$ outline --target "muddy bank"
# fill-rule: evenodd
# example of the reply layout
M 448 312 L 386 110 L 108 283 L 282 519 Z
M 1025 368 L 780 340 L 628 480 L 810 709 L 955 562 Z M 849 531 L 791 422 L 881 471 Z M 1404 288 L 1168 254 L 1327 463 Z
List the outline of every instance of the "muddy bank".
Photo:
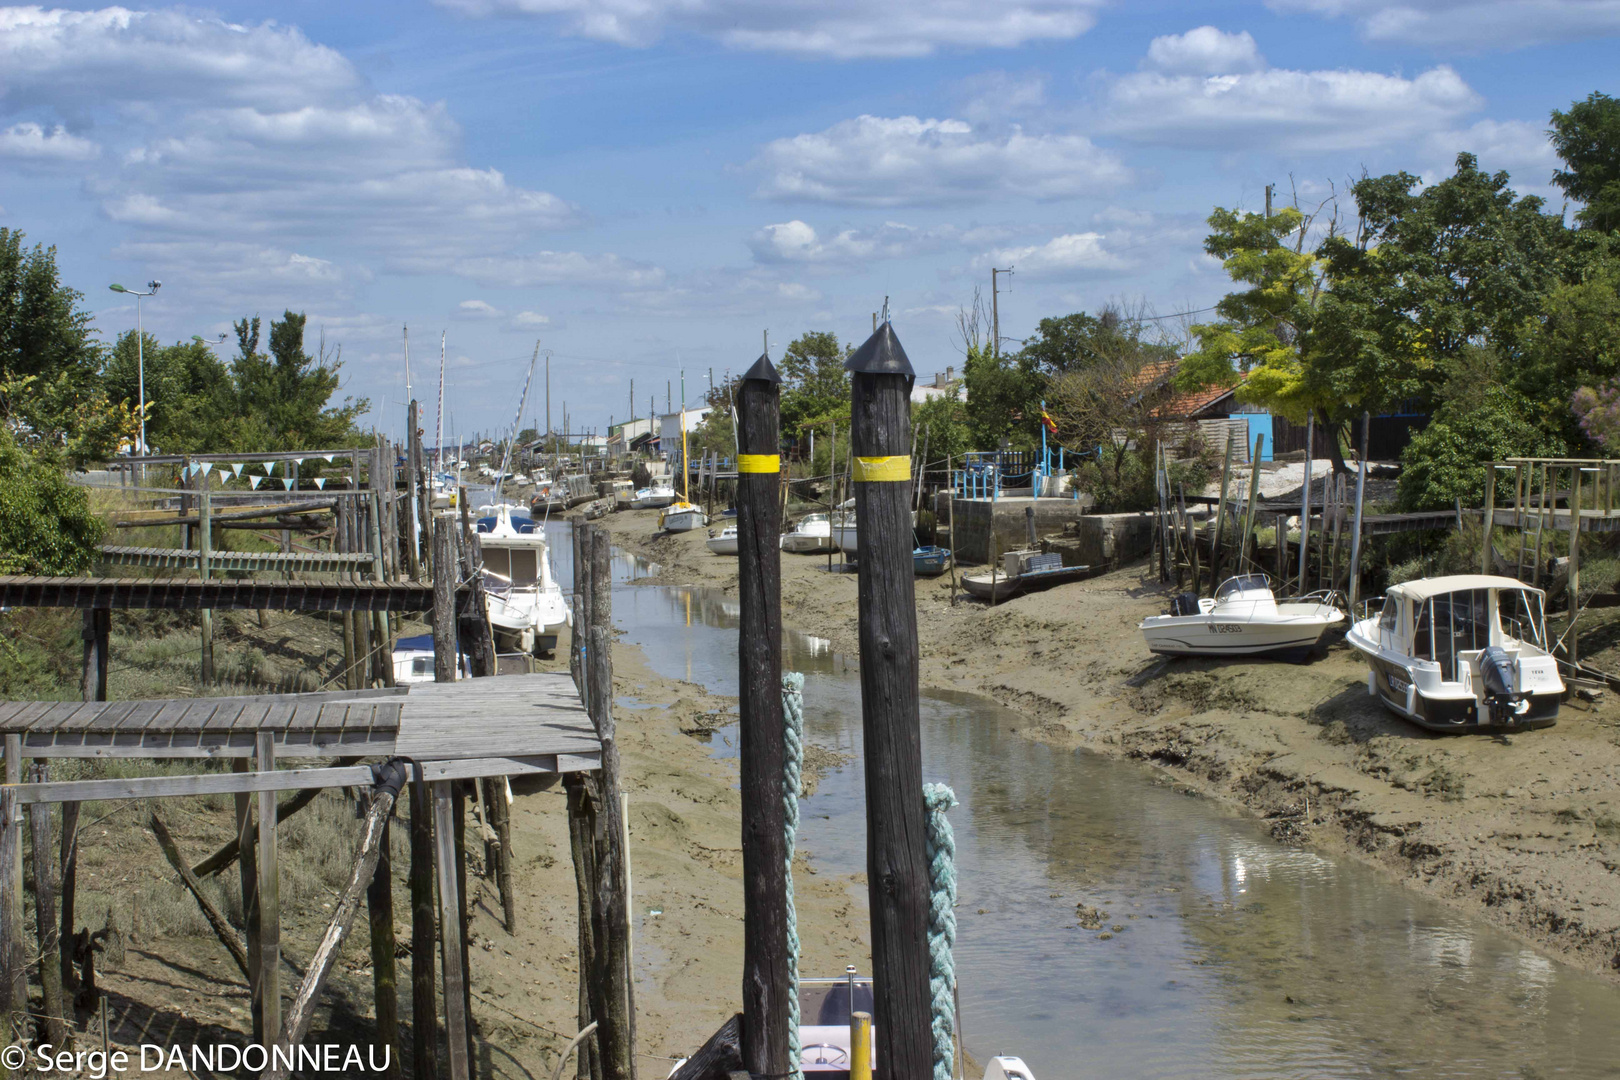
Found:
M 1382 710 L 1365 692 L 1365 665 L 1342 643 L 1308 665 L 1154 659 L 1135 628 L 1142 617 L 1163 611 L 1166 591 L 1141 568 L 1128 569 L 991 607 L 965 600 L 952 607 L 949 577 L 916 582 L 923 685 L 985 694 L 1027 716 L 1030 738 L 1154 762 L 1205 792 L 1266 818 L 1279 838 L 1369 860 L 1427 894 L 1465 907 L 1589 970 L 1620 973 L 1620 705 L 1611 693 L 1596 703 L 1569 701 L 1554 728 L 1504 738 L 1430 735 Z M 783 555 L 783 610 L 790 625 L 827 638 L 853 661 L 856 657 L 855 575 L 828 571 L 826 556 Z M 737 561 L 708 553 L 702 532 L 654 537 L 656 512 L 620 512 L 607 521 L 616 543 L 662 566 L 657 584 L 698 584 L 735 591 Z

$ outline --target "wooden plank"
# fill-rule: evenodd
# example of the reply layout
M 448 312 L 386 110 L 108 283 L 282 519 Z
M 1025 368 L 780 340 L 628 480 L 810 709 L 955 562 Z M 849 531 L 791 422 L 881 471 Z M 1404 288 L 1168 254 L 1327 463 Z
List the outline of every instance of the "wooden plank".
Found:
M 432 784 L 435 856 L 440 903 L 439 914 L 443 995 L 446 1018 L 450 1080 L 470 1080 L 470 1065 L 468 1054 L 468 1018 L 464 1009 L 463 964 L 454 839 L 453 782 L 440 780 Z
M 271 797 L 274 792 L 304 789 L 368 785 L 373 781 L 370 767 L 354 766 L 291 770 L 266 770 L 244 773 L 205 773 L 186 775 L 15 784 L 19 802 L 26 805 L 74 801 L 133 799 L 255 792 Z M 261 735 L 254 756 L 262 756 L 261 749 L 268 735 Z

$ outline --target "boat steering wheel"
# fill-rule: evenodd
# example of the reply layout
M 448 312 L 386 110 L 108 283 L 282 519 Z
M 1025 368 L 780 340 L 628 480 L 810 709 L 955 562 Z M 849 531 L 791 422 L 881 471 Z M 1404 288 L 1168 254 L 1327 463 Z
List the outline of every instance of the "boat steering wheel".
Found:
M 845 1048 L 832 1044 L 812 1044 L 801 1048 L 801 1064 L 838 1065 L 848 1063 L 848 1053 Z M 835 1059 L 830 1060 L 824 1056 L 806 1061 L 805 1056 L 810 1052 L 816 1050 L 833 1051 L 836 1055 Z

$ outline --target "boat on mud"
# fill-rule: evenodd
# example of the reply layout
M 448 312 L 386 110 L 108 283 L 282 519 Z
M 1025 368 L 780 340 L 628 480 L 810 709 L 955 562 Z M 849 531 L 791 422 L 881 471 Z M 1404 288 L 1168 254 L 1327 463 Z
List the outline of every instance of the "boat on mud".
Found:
M 482 554 L 484 586 L 492 631 L 511 646 L 529 653 L 549 653 L 555 649 L 559 629 L 569 624 L 570 612 L 551 565 L 548 542 L 543 526 L 526 515 L 512 513 L 515 508 L 505 503 L 482 508 L 475 529 Z
M 919 546 L 913 551 L 914 571 L 916 576 L 929 577 L 940 576 L 950 567 L 952 556 L 950 550 L 939 546 Z
M 1377 612 L 1356 621 L 1345 639 L 1369 662 L 1368 692 L 1392 711 L 1430 730 L 1448 732 L 1521 729 L 1554 724 L 1565 689 L 1546 633 L 1544 592 L 1510 577 L 1482 575 L 1456 575 L 1412 581 L 1389 587 Z
M 708 524 L 708 517 L 701 508 L 683 498 L 665 507 L 659 515 L 658 530 L 666 532 L 684 532 L 702 528 Z
M 1265 574 L 1248 574 L 1231 577 L 1217 589 L 1213 598 L 1200 598 L 1188 592 L 1174 596 L 1170 612 L 1145 619 L 1139 627 L 1151 652 L 1173 656 L 1264 656 L 1300 660 L 1319 648 L 1325 634 L 1346 619 L 1334 593 L 1317 593 L 1289 601 L 1278 601 Z
M 714 554 L 726 556 L 734 556 L 738 554 L 738 530 L 736 524 L 728 524 L 717 533 L 710 535 L 706 542 L 707 548 Z
M 1080 579 L 1091 573 L 1089 566 L 1064 566 L 1059 553 L 1043 553 L 1037 549 L 1019 549 L 1004 554 L 1002 567 L 963 576 L 961 582 L 965 591 L 978 598 L 999 602 L 1028 591 L 1033 591 Z
M 637 490 L 630 503 L 632 510 L 665 508 L 675 501 L 677 496 L 673 487 L 666 483 L 656 483 L 648 487 Z
M 833 545 L 829 515 L 825 513 L 811 513 L 802 518 L 793 528 L 783 533 L 780 540 L 780 549 L 785 552 L 799 554 L 814 554 L 832 550 Z

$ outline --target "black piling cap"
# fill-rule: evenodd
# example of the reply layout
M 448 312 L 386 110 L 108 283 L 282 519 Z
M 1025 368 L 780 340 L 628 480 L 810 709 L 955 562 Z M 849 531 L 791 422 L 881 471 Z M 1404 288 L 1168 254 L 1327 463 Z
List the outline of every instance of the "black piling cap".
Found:
M 782 380 L 777 370 L 767 355 L 763 353 L 742 377 L 743 381 L 763 381 L 775 384 L 779 384 Z
M 844 365 L 846 370 L 856 373 L 904 375 L 908 380 L 914 380 L 915 374 L 911 363 L 890 323 L 884 322 L 849 358 Z

